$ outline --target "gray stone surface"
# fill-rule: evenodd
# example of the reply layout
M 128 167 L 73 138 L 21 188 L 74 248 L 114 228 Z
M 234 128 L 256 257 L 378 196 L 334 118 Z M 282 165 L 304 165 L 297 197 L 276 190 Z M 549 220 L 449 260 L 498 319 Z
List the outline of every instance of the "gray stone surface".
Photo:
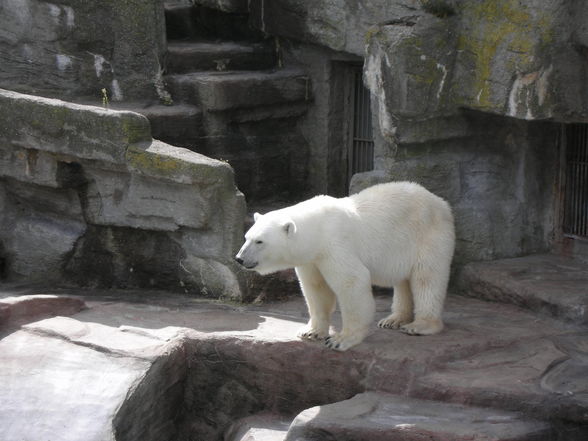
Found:
M 465 133 L 460 137 L 431 141 L 436 135 L 427 135 L 422 132 L 423 124 L 403 127 L 415 131 L 408 143 L 401 143 L 381 157 L 381 162 L 376 171 L 362 174 L 353 180 L 351 188 L 354 192 L 373 183 L 397 180 L 416 181 L 448 201 L 452 206 L 456 221 L 457 239 L 455 261 L 458 265 L 471 261 L 495 259 L 548 251 L 552 245 L 554 229 L 557 223 L 554 212 L 556 202 L 555 186 L 557 171 L 554 165 L 558 161 L 556 148 L 559 127 L 554 124 L 530 123 L 475 113 L 465 113 L 463 117 Z M 402 137 L 408 138 L 410 134 L 406 133 Z
M 511 303 L 542 313 L 549 314 L 562 319 L 584 324 L 588 324 L 588 265 L 576 260 L 552 254 L 534 255 L 518 258 L 498 260 L 490 262 L 473 262 L 465 265 L 459 274 L 457 283 L 463 294 L 492 301 Z
M 114 0 L 106 0 L 98 7 L 94 3 L 83 0 L 71 0 L 60 2 L 29 0 L 1 0 L 0 5 L 0 58 L 3 68 L 0 74 L 0 87 L 59 98 L 91 95 L 100 101 L 101 89 L 105 88 L 111 101 L 149 96 L 157 99 L 154 83 L 160 72 L 165 43 L 163 3 L 159 0 L 138 1 L 134 0 L 122 2 Z
M 238 298 L 245 295 L 245 278 L 233 262 L 233 256 L 241 241 L 245 208 L 242 194 L 235 188 L 233 171 L 228 163 L 211 159 L 186 149 L 172 146 L 152 139 L 148 119 L 136 113 L 68 103 L 0 90 L 0 149 L 3 167 L 0 176 L 0 202 L 3 208 L 0 214 L 0 242 L 2 246 L 2 276 L 12 280 L 51 280 L 55 282 L 67 280 L 86 285 L 114 286 L 169 287 L 181 291 L 202 292 L 208 296 Z
M 224 434 L 223 441 L 283 441 L 285 438 L 292 419 L 269 413 L 260 413 L 238 420 L 231 425 Z
M 309 2 L 302 0 L 278 0 L 269 2 L 261 0 L 251 0 L 250 5 L 250 21 L 254 27 L 267 33 L 326 47 L 335 50 L 363 56 L 367 30 L 371 25 L 387 20 L 408 15 L 414 15 L 418 5 L 418 1 L 412 1 L 405 3 L 378 0 L 367 3 L 353 2 L 342 0 L 324 0 Z
M 564 114 L 563 108 L 582 114 L 586 96 L 577 89 L 582 74 L 580 55 L 569 43 L 570 39 L 580 46 L 584 43 L 585 31 L 576 19 L 583 15 L 585 8 L 565 0 L 555 0 L 547 3 L 534 0 L 527 0 L 515 4 L 507 0 L 461 1 L 424 1 L 394 2 L 378 1 L 363 4 L 341 0 L 323 0 L 312 2 L 297 0 L 278 0 L 270 2 L 255 0 L 250 3 L 251 23 L 264 32 L 361 56 L 367 55 L 366 72 L 371 90 L 381 103 L 389 120 L 404 116 L 420 116 L 428 118 L 439 112 L 454 113 L 459 106 L 527 119 L 542 119 Z M 380 127 L 384 131 L 393 128 Z
M 410 441 L 419 441 L 425 439 L 433 441 L 483 441 L 488 440 L 503 441 L 536 441 L 553 439 L 554 433 L 547 423 L 526 418 L 521 414 L 414 399 L 375 392 L 365 392 L 343 402 L 310 408 L 302 412 L 294 420 L 284 441 L 373 441 L 399 439 Z
M 230 41 L 222 42 L 201 42 L 171 41 L 168 45 L 168 53 L 167 68 L 169 73 L 178 74 L 200 71 L 260 70 L 273 68 L 276 64 L 276 49 L 269 44 L 259 43 L 234 42 Z
M 110 111 L 96 107 L 82 106 L 61 101 L 20 94 L 5 90 L 0 90 L 0 134 L 0 141 L 4 149 L 10 149 L 15 147 L 75 156 L 76 158 L 102 161 L 118 164 L 124 163 L 126 149 L 131 145 L 139 143 L 147 143 L 151 141 L 149 123 L 146 118 L 135 113 L 120 111 Z
M 378 439 L 372 431 L 359 429 L 366 420 L 389 424 L 391 419 L 377 416 L 393 402 L 399 424 L 416 424 L 400 434 L 411 437 L 425 430 L 432 439 L 448 440 L 468 434 L 472 438 L 506 439 L 507 426 L 513 439 L 582 441 L 586 436 L 585 424 L 588 406 L 585 377 L 586 327 L 568 326 L 547 318 L 541 319 L 515 307 L 450 296 L 445 314 L 446 328 L 440 335 L 420 338 L 375 328 L 377 319 L 389 313 L 390 296 L 377 296 L 377 315 L 373 330 L 363 344 L 345 353 L 330 351 L 323 344 L 298 341 L 294 334 L 307 321 L 303 299 L 255 306 L 224 305 L 157 291 L 49 291 L 53 294 L 82 294 L 88 308 L 68 318 L 55 318 L 32 323 L 0 340 L 3 396 L 11 397 L 10 402 L 0 401 L 0 418 L 7 418 L 9 441 L 25 434 L 46 434 L 71 415 L 79 416 L 70 433 L 59 432 L 55 439 L 100 439 L 110 439 L 113 423 L 117 439 L 222 439 L 224 434 L 248 432 L 252 437 L 271 429 L 280 440 L 288 419 L 309 408 L 338 402 L 367 391 L 393 393 L 361 418 L 341 418 L 340 411 L 327 420 L 328 408 L 313 421 L 330 427 L 348 424 L 357 431 L 355 439 Z M 416 398 L 433 399 L 444 403 L 411 401 Z M 523 422 L 535 419 L 543 420 L 532 427 Z M 34 413 L 35 424 L 22 424 Z M 83 426 L 90 414 L 95 424 Z M 485 410 L 468 408 L 473 404 L 489 408 Z M 543 437 L 544 431 L 553 430 L 553 437 Z M 44 403 L 41 411 L 29 403 Z M 335 327 L 340 325 L 339 313 L 335 314 Z M 17 290 L 3 288 L 12 296 Z M 529 436 L 537 429 L 536 438 Z
M 232 109 L 258 107 L 277 104 L 309 101 L 312 97 L 311 80 L 304 72 L 296 69 L 284 69 L 275 71 L 217 72 L 196 73 L 181 75 L 172 75 L 167 77 L 173 96 L 180 96 L 189 102 L 197 102 L 209 111 L 219 111 Z
M 194 0 L 193 4 L 201 5 L 210 8 L 216 9 L 227 12 L 236 13 L 246 13 L 248 10 L 248 0 Z
M 173 423 L 167 419 L 175 413 L 162 406 L 162 402 L 171 405 L 181 397 L 181 390 L 172 389 L 183 376 L 180 363 L 166 369 L 162 365 L 168 365 L 180 347 L 173 340 L 168 343 L 165 332 L 155 332 L 150 336 L 94 324 L 87 324 L 67 318 L 53 318 L 33 324 L 0 340 L 0 364 L 3 378 L 8 374 L 10 379 L 0 386 L 3 402 L 0 418 L 4 440 L 40 439 L 63 440 L 103 440 L 141 439 L 158 440 L 169 439 L 173 432 Z M 148 377 L 155 375 L 153 370 L 159 370 L 156 382 Z M 126 409 L 133 400 L 135 405 L 131 412 Z M 136 395 L 142 395 L 143 401 L 135 399 Z M 144 421 L 151 421 L 145 428 Z M 168 374 L 163 377 L 161 370 Z
M 341 127 L 333 126 L 325 136 L 317 125 L 327 127 L 335 121 L 340 104 L 321 83 L 327 77 L 330 84 L 336 84 L 336 63 L 351 63 L 350 53 L 363 58 L 364 82 L 371 92 L 375 151 L 375 171 L 373 175 L 365 175 L 351 192 L 368 183 L 403 179 L 414 180 L 447 198 L 454 208 L 458 225 L 457 263 L 515 256 L 549 250 L 553 245 L 553 232 L 558 226 L 554 208 L 557 204 L 558 140 L 560 126 L 551 122 L 584 122 L 587 113 L 586 96 L 580 85 L 585 83 L 586 61 L 580 54 L 585 52 L 586 34 L 581 18 L 586 16 L 586 5 L 564 0 L 548 1 L 428 1 L 374 2 L 276 0 L 269 2 L 251 1 L 251 22 L 256 27 L 281 38 L 283 51 L 308 64 L 308 71 L 312 72 L 315 102 L 302 126 L 309 142 L 313 176 L 329 177 L 329 169 L 338 171 L 345 160 L 346 150 L 331 149 L 329 142 L 335 143 Z M 319 50 L 328 62 L 326 66 L 309 55 Z M 313 185 L 329 187 L 318 178 L 313 177 Z M 345 89 L 338 85 L 336 89 L 341 95 Z

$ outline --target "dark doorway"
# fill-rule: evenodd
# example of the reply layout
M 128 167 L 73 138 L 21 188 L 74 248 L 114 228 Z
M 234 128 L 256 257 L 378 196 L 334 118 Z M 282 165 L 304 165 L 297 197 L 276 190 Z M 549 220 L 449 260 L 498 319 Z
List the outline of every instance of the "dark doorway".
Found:
M 563 131 L 564 157 L 564 164 L 563 215 L 562 228 L 564 236 L 575 238 L 588 239 L 588 124 L 570 124 L 565 126 Z

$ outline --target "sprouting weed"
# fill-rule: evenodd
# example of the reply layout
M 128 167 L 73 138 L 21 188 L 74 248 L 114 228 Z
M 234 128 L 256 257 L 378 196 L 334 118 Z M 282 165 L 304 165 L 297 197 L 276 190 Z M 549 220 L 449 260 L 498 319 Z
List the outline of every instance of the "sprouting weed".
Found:
M 102 97 L 102 104 L 104 108 L 108 108 L 109 106 L 109 102 L 108 93 L 105 87 L 101 89 Z

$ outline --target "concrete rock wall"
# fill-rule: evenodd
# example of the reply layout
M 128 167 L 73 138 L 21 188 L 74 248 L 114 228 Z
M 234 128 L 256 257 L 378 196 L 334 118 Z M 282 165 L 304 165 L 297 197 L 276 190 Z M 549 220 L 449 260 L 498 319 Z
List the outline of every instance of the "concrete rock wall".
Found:
M 241 299 L 241 276 L 231 260 L 241 241 L 245 211 L 244 198 L 234 185 L 233 171 L 229 165 L 152 139 L 148 120 L 139 114 L 78 105 L 0 90 L 0 239 L 4 277 L 10 280 L 72 281 L 91 286 L 158 287 L 236 299 Z
M 387 112 L 381 118 L 428 117 L 437 113 L 455 113 L 462 107 L 526 119 L 558 118 L 566 120 L 583 117 L 588 107 L 586 93 L 582 85 L 586 75 L 586 61 L 587 33 L 582 20 L 588 12 L 585 4 L 566 0 L 463 0 L 424 0 L 359 2 L 352 0 L 321 0 L 310 2 L 298 0 L 251 0 L 251 25 L 270 34 L 347 53 L 365 57 L 367 84 Z M 394 128 L 382 126 L 384 133 Z
M 405 179 L 419 182 L 447 199 L 455 209 L 458 231 L 457 260 L 461 262 L 525 254 L 552 249 L 557 221 L 555 213 L 559 162 L 559 127 L 555 122 L 583 122 L 588 114 L 588 102 L 585 88 L 587 68 L 586 49 L 588 39 L 583 19 L 588 13 L 586 4 L 566 0 L 539 1 L 535 0 L 417 0 L 369 3 L 346 0 L 319 0 L 313 3 L 295 0 L 251 1 L 252 24 L 265 31 L 300 43 L 364 57 L 364 82 L 371 92 L 375 150 L 375 171 L 357 175 L 352 180 L 351 193 L 378 182 Z
M 63 98 L 84 96 L 95 97 L 99 103 L 103 87 L 112 101 L 148 96 L 157 97 L 154 85 L 162 75 L 160 61 L 165 50 L 165 38 L 163 4 L 162 0 L 61 0 L 52 2 L 43 0 L 0 0 L 0 87 L 16 89 L 21 92 Z

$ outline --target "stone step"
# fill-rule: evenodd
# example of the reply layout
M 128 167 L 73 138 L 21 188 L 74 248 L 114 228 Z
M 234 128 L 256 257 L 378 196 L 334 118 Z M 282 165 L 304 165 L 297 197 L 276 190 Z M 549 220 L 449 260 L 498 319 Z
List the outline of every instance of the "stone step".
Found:
M 539 313 L 553 316 L 560 319 L 580 324 L 588 324 L 588 264 L 569 258 L 552 254 L 541 254 L 509 259 L 483 262 L 476 262 L 465 265 L 458 275 L 457 284 L 462 294 L 486 300 L 515 304 Z
M 200 71 L 255 70 L 270 69 L 276 65 L 276 54 L 273 46 L 263 43 L 243 43 L 226 41 L 222 42 L 205 42 L 171 41 L 168 46 L 167 71 L 171 74 L 179 74 Z
M 286 441 L 306 440 L 321 441 L 386 441 L 394 439 L 405 441 L 420 441 L 425 439 L 429 441 L 487 441 L 548 441 L 554 439 L 554 434 L 549 424 L 545 422 L 526 418 L 518 413 L 414 399 L 400 396 L 374 392 L 365 392 L 357 395 L 349 400 L 311 408 L 302 412 L 294 419 L 286 437 Z
M 149 119 L 153 138 L 177 146 L 193 149 L 204 135 L 204 131 L 202 117 L 202 111 L 196 106 L 185 104 L 164 105 L 160 104 L 133 102 L 111 102 L 108 107 L 115 110 L 127 110 L 142 114 Z
M 226 12 L 237 13 L 247 13 L 249 0 L 193 0 L 193 3 L 204 6 L 209 8 L 218 10 Z
M 198 108 L 194 106 L 185 104 L 178 104 L 171 106 L 158 105 L 135 110 L 148 118 L 151 124 L 152 132 L 154 138 L 176 146 L 193 148 L 196 141 L 202 136 L 204 132 L 202 116 L 202 111 Z
M 202 38 L 232 40 L 260 40 L 264 38 L 262 33 L 249 27 L 248 20 L 248 14 L 241 11 L 242 7 L 231 7 L 230 3 L 237 5 L 238 1 L 224 0 L 201 1 L 207 5 L 196 5 L 174 2 L 164 3 L 166 23 L 166 31 L 168 39 L 198 39 Z M 227 6 L 224 10 L 211 8 L 213 3 L 222 3 Z
M 235 422 L 228 428 L 223 437 L 224 441 L 283 441 L 285 438 L 292 419 L 271 413 L 261 413 L 246 417 Z
M 203 109 L 209 111 L 223 111 L 237 109 L 252 108 L 279 104 L 307 102 L 311 99 L 312 88 L 309 76 L 303 70 L 292 68 L 266 71 L 206 72 L 178 75 L 172 75 L 165 77 L 174 99 L 198 105 Z

